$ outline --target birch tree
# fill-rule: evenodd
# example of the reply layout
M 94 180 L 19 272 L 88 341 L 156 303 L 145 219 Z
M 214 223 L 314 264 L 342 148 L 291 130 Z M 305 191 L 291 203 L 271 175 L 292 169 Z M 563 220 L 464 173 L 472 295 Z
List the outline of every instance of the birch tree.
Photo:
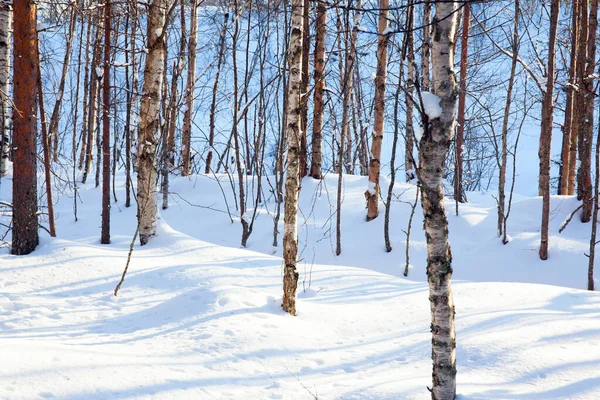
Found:
M 282 306 L 285 311 L 292 315 L 296 315 L 296 304 L 295 299 L 298 279 L 299 275 L 296 268 L 298 251 L 297 217 L 298 213 L 298 202 L 300 171 L 300 151 L 302 134 L 301 129 L 301 92 L 302 59 L 303 15 L 303 0 L 292 0 L 292 9 L 291 34 L 288 55 L 289 72 L 288 91 L 288 102 L 286 124 L 288 143 L 288 164 L 285 184 L 284 217 L 283 252 L 284 260 L 283 289 L 283 301 Z
M 166 18 L 167 0 L 155 0 L 150 4 L 147 25 L 148 51 L 144 68 L 144 82 L 141 96 L 138 149 L 138 191 L 137 195 L 138 205 L 138 226 L 141 245 L 145 245 L 155 233 L 155 221 L 157 209 L 156 198 L 156 181 L 157 177 L 156 160 L 156 150 L 159 138 L 158 134 L 160 126 L 160 109 L 162 93 L 164 66 L 166 54 Z
M 0 5 L 0 94 L 0 127 L 1 131 L 0 142 L 0 176 L 6 175 L 8 171 L 9 147 L 9 142 L 8 133 L 10 116 L 9 111 L 10 102 L 9 97 L 10 52 L 10 34 L 12 11 L 10 3 L 1 2 Z
M 420 143 L 420 158 L 418 170 L 422 193 L 421 197 L 428 254 L 427 261 L 427 271 L 431 316 L 433 373 L 432 400 L 453 400 L 456 396 L 456 361 L 455 350 L 456 344 L 454 320 L 454 304 L 451 290 L 452 260 L 450 244 L 448 238 L 448 223 L 444 208 L 443 174 L 446 158 L 456 123 L 456 105 L 457 91 L 455 75 L 453 71 L 454 57 L 454 40 L 456 28 L 456 2 L 436 1 L 433 23 L 432 62 L 433 77 L 432 90 L 440 104 L 433 104 L 428 113 L 422 113 L 424 131 Z

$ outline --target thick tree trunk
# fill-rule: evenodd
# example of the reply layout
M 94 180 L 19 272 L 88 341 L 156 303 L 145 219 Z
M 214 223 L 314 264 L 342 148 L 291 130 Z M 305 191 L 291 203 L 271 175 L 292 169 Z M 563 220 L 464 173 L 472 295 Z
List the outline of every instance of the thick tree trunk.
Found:
M 111 56 L 111 16 L 112 0 L 106 0 L 104 8 L 105 13 L 104 20 L 104 50 L 103 83 L 103 126 L 102 149 L 103 156 L 102 165 L 102 210 L 101 241 L 102 244 L 110 244 L 110 142 L 110 68 L 111 64 L 110 60 Z
M 194 93 L 196 74 L 196 55 L 197 39 L 198 23 L 197 16 L 198 0 L 192 0 L 191 4 L 190 27 L 188 54 L 187 76 L 184 119 L 183 123 L 182 138 L 182 176 L 189 176 L 191 173 L 191 138 L 192 120 L 194 104 Z
M 9 91 L 10 59 L 10 37 L 12 10 L 12 6 L 4 2 L 0 4 L 0 99 L 0 158 L 0 176 L 5 176 L 8 172 L 8 165 L 10 150 L 9 135 L 8 135 L 10 116 L 9 112 L 10 108 Z
M 286 119 L 288 144 L 288 162 L 285 186 L 283 250 L 284 262 L 283 291 L 283 299 L 282 306 L 284 310 L 292 315 L 296 315 L 296 295 L 297 283 L 299 274 L 296 269 L 298 250 L 297 220 L 300 171 L 300 148 L 302 135 L 300 118 L 301 108 L 300 98 L 302 66 L 303 10 L 303 0 L 292 0 L 292 11 L 291 34 L 288 57 L 289 71 L 288 98 L 287 118 Z
M 36 132 L 37 115 L 35 111 L 37 90 L 36 73 L 38 67 L 36 45 L 36 29 L 37 23 L 35 2 L 29 0 L 21 0 L 14 3 L 14 19 L 19 22 L 14 27 L 14 70 L 19 72 L 14 74 L 13 119 L 14 123 L 13 148 L 13 204 L 12 227 L 12 244 L 11 253 L 17 255 L 25 255 L 34 251 L 39 241 L 38 232 L 37 201 L 37 167 Z M 22 71 L 31 71 L 23 74 Z
M 565 111 L 565 115 L 563 129 L 563 136 L 559 182 L 559 189 L 558 194 L 565 195 L 573 194 L 570 190 L 570 183 L 573 182 L 573 190 L 574 188 L 574 178 L 570 174 L 570 160 L 571 154 L 570 150 L 574 128 L 573 119 L 575 99 L 576 70 L 576 66 L 578 39 L 578 19 L 577 15 L 578 7 L 578 0 L 572 0 L 571 38 L 570 62 L 569 67 L 569 85 L 567 89 Z
M 156 179 L 157 175 L 156 162 L 156 150 L 160 125 L 160 106 L 162 95 L 164 61 L 166 56 L 166 14 L 167 4 L 166 0 L 155 0 L 149 7 L 147 36 L 148 40 L 147 46 L 148 50 L 144 70 L 144 80 L 140 110 L 140 116 L 138 148 L 138 159 L 139 167 L 137 180 L 138 184 L 138 226 L 141 245 L 145 245 L 155 233 L 155 222 L 157 209 L 156 198 Z
M 313 129 L 311 146 L 312 152 L 310 176 L 315 179 L 322 179 L 322 163 L 323 155 L 322 150 L 324 103 L 325 75 L 324 76 L 325 58 L 326 26 L 327 22 L 327 9 L 324 4 L 320 3 L 317 6 L 315 47 L 314 68 L 314 79 L 315 83 L 314 94 L 314 100 Z
M 435 119 L 423 114 L 424 132 L 420 144 L 420 159 L 418 174 L 422 189 L 422 204 L 428 252 L 427 263 L 427 271 L 432 319 L 431 326 L 432 335 L 433 383 L 431 391 L 433 400 L 453 400 L 456 396 L 456 370 L 454 313 L 455 313 L 451 289 L 452 259 L 448 235 L 448 223 L 445 212 L 443 197 L 443 173 L 446 157 L 455 126 L 455 117 L 457 90 L 453 71 L 454 55 L 454 45 L 453 40 L 456 28 L 456 2 L 435 1 L 436 13 L 433 26 L 432 64 L 433 68 L 433 93 L 439 97 L 442 111 Z
M 470 20 L 470 11 L 471 7 L 469 3 L 465 3 L 463 14 L 461 45 L 460 72 L 457 125 L 455 144 L 455 155 L 456 153 L 454 176 L 454 199 L 456 203 L 456 214 L 458 214 L 458 203 L 465 202 L 463 186 L 462 184 L 464 135 L 465 129 L 466 96 L 467 86 L 468 49 Z
M 596 63 L 596 40 L 598 5 L 598 0 L 592 0 L 590 4 L 589 13 L 588 24 L 582 24 L 582 27 L 588 26 L 589 30 L 587 34 L 587 50 L 585 71 L 580 74 L 582 81 L 584 108 L 580 111 L 585 113 L 584 118 L 579 121 L 579 137 L 580 163 L 578 184 L 581 189 L 580 193 L 580 197 L 583 202 L 583 207 L 581 217 L 581 222 L 589 222 L 592 215 L 593 196 L 592 192 L 591 173 L 591 151 L 593 143 L 595 85 L 594 78 L 594 71 Z
M 379 15 L 377 61 L 377 68 L 375 81 L 374 118 L 374 122 L 371 149 L 371 156 L 369 164 L 369 171 L 368 188 L 365 194 L 367 202 L 367 222 L 375 219 L 378 215 L 379 196 L 380 188 L 379 181 L 381 165 L 381 155 L 383 138 L 385 110 L 385 96 L 387 72 L 388 48 L 389 34 L 386 33 L 388 26 L 389 0 L 379 0 Z

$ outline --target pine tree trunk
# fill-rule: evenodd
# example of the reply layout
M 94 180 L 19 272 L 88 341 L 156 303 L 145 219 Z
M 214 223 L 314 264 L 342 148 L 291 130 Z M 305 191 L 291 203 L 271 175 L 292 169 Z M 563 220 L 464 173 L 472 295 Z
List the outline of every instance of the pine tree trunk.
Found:
M 102 166 L 102 210 L 101 241 L 102 244 L 110 244 L 110 142 L 110 68 L 111 64 L 110 60 L 111 56 L 111 16 L 112 0 L 106 0 L 104 8 L 105 13 L 104 24 L 104 50 L 103 83 L 103 128 L 102 151 L 103 155 Z
M 458 203 L 465 202 L 463 186 L 462 187 L 463 173 L 463 155 L 466 103 L 468 55 L 469 30 L 470 26 L 470 11 L 471 7 L 469 3 L 465 3 L 463 10 L 463 15 L 461 43 L 460 74 L 458 106 L 457 126 L 455 144 L 455 151 L 456 157 L 455 161 L 454 182 L 454 199 L 456 203 L 456 213 L 458 216 Z
M 379 196 L 380 188 L 379 182 L 381 163 L 381 156 L 383 137 L 385 110 L 385 97 L 387 70 L 388 48 L 389 35 L 385 32 L 388 27 L 389 0 L 379 0 L 379 6 L 380 12 L 379 17 L 377 59 L 377 68 L 375 81 L 374 120 L 373 132 L 371 148 L 371 156 L 369 164 L 369 171 L 368 188 L 365 194 L 367 202 L 367 222 L 375 219 L 378 215 Z
M 0 137 L 0 176 L 5 176 L 8 172 L 8 163 L 10 152 L 9 134 L 8 136 L 10 116 L 9 112 L 10 108 L 9 91 L 10 59 L 10 37 L 12 10 L 12 5 L 5 3 L 1 3 L 0 6 L 0 95 L 0 128 L 1 132 Z
M 298 202 L 300 171 L 300 148 L 302 135 L 300 118 L 301 112 L 300 96 L 302 68 L 303 8 L 303 0 L 292 0 L 292 11 L 291 34 L 288 57 L 289 71 L 288 98 L 287 118 L 286 119 L 288 144 L 288 162 L 285 186 L 283 250 L 284 262 L 283 291 L 283 301 L 282 306 L 284 310 L 292 315 L 296 315 L 296 295 L 297 283 L 299 274 L 296 269 L 298 250 L 297 217 L 298 213 Z
M 182 176 L 189 176 L 191 173 L 191 138 L 192 120 L 194 104 L 194 93 L 196 74 L 196 55 L 197 39 L 198 23 L 197 16 L 198 0 L 192 0 L 191 4 L 190 27 L 190 34 L 189 39 L 186 92 L 184 117 L 182 135 Z
M 420 144 L 420 161 L 418 171 L 422 189 L 422 204 L 428 252 L 427 263 L 427 272 L 432 319 L 431 326 L 432 335 L 433 383 L 431 391 L 433 400 L 453 400 L 456 396 L 456 370 L 454 312 L 454 306 L 451 289 L 452 259 L 448 235 L 448 223 L 445 212 L 443 197 L 443 171 L 447 154 L 455 126 L 456 118 L 455 114 L 457 91 L 455 77 L 453 72 L 454 54 L 454 45 L 453 40 L 456 28 L 456 2 L 435 2 L 436 12 L 433 27 L 432 61 L 433 71 L 433 92 L 440 98 L 441 116 L 429 119 L 427 115 L 423 115 L 424 131 Z
M 317 6 L 315 47 L 314 66 L 314 79 L 315 83 L 314 94 L 314 100 L 313 129 L 311 146 L 312 152 L 310 176 L 315 179 L 322 179 L 322 160 L 323 158 L 322 149 L 324 106 L 324 100 L 325 78 L 324 72 L 325 62 L 325 51 L 327 15 L 327 9 L 324 4 L 320 3 Z
M 138 226 L 141 245 L 145 245 L 155 233 L 155 222 L 157 209 L 156 198 L 156 180 L 157 176 L 156 161 L 156 150 L 158 142 L 158 134 L 160 126 L 160 109 L 162 94 L 164 61 L 166 56 L 166 14 L 167 4 L 166 0 L 155 0 L 149 7 L 149 12 L 147 26 L 148 50 L 144 70 L 144 81 L 141 98 L 138 149 L 138 211 Z
M 11 253 L 17 255 L 25 255 L 34 251 L 38 243 L 37 190 L 36 162 L 37 152 L 36 148 L 37 136 L 36 125 L 37 121 L 36 104 L 37 86 L 35 73 L 14 73 L 13 118 L 14 133 L 13 138 L 13 204 L 12 227 L 12 244 Z M 36 43 L 36 29 L 37 23 L 35 2 L 29 0 L 21 0 L 14 3 L 14 19 L 19 22 L 14 25 L 14 71 L 37 71 L 38 66 Z

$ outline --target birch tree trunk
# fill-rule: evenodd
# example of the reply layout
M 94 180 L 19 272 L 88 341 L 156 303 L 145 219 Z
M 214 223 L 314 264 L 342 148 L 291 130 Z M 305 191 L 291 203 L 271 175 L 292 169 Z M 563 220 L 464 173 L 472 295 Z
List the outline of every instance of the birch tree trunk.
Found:
M 322 179 L 322 161 L 323 157 L 322 150 L 322 138 L 324 107 L 324 100 L 325 78 L 324 72 L 325 60 L 326 25 L 327 21 L 327 9 L 323 3 L 318 3 L 317 7 L 315 48 L 314 67 L 314 79 L 315 83 L 314 94 L 314 103 L 313 126 L 312 140 L 311 144 L 312 152 L 310 176 L 315 179 Z
M 141 98 L 138 149 L 138 191 L 137 195 L 138 203 L 138 226 L 141 245 L 145 245 L 155 233 L 155 222 L 157 209 L 156 198 L 156 181 L 157 177 L 156 156 L 156 150 L 160 125 L 160 109 L 162 94 L 164 62 L 166 55 L 166 18 L 167 0 L 154 0 L 149 7 L 149 12 L 147 26 L 148 50 L 144 70 L 144 81 Z
M 36 72 L 38 67 L 36 45 L 36 4 L 31 0 L 21 0 L 14 3 L 14 19 L 20 22 L 14 25 L 14 71 L 30 71 L 30 73 L 14 73 L 13 112 L 14 129 L 13 146 L 14 157 L 13 172 L 13 204 L 12 227 L 12 244 L 11 253 L 15 255 L 25 255 L 33 252 L 38 244 L 37 189 L 37 152 L 36 147 L 37 141 L 36 126 L 37 122 L 36 103 L 37 87 Z
M 379 13 L 377 61 L 377 68 L 375 81 L 374 120 L 373 132 L 371 148 L 371 157 L 369 165 L 369 171 L 368 188 L 365 194 L 367 202 L 367 214 L 366 221 L 374 220 L 378 215 L 379 195 L 380 189 L 379 180 L 381 164 L 380 160 L 382 147 L 384 124 L 385 102 L 385 95 L 387 71 L 388 47 L 389 36 L 386 32 L 388 25 L 389 0 L 379 0 Z
M 10 4 L 4 2 L 0 4 L 0 98 L 0 127 L 1 131 L 0 142 L 0 176 L 5 176 L 8 172 L 8 164 L 10 149 L 8 134 L 10 116 L 9 111 L 10 105 L 9 96 L 10 54 L 10 36 L 12 9 Z
M 447 153 L 455 127 L 457 90 L 455 75 L 453 71 L 454 55 L 454 45 L 453 40 L 456 28 L 456 2 L 435 1 L 436 14 L 434 18 L 432 51 L 433 83 L 433 93 L 439 97 L 442 113 L 434 118 L 423 114 L 424 132 L 420 144 L 420 158 L 418 173 L 422 189 L 422 205 L 424 216 L 424 225 L 427 242 L 427 274 L 429 286 L 429 295 L 432 319 L 431 326 L 432 335 L 433 383 L 431 391 L 433 400 L 453 400 L 456 396 L 456 370 L 454 313 L 455 313 L 451 289 L 452 259 L 448 235 L 448 223 L 445 212 L 443 197 L 443 172 Z
M 287 116 L 286 120 L 288 145 L 288 163 L 285 186 L 283 251 L 284 263 L 283 288 L 283 299 L 282 306 L 285 311 L 292 315 L 296 315 L 296 295 L 297 283 L 299 274 L 296 269 L 298 250 L 297 220 L 300 171 L 300 148 L 302 135 L 300 118 L 301 112 L 300 94 L 301 85 L 302 63 L 303 11 L 303 0 L 292 0 L 292 9 L 291 34 L 288 57 L 289 71 Z
M 191 137 L 192 119 L 194 104 L 194 93 L 196 74 L 196 55 L 198 23 L 197 18 L 197 14 L 198 0 L 191 1 L 190 30 L 188 53 L 187 78 L 185 97 L 185 108 L 182 135 L 182 176 L 189 176 L 191 173 Z

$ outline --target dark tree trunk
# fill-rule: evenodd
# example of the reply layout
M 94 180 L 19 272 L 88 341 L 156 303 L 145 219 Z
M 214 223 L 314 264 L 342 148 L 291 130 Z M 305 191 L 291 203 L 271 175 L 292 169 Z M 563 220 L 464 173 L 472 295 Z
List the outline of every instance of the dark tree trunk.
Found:
M 14 135 L 13 140 L 13 189 L 12 244 L 11 253 L 17 255 L 25 255 L 34 251 L 39 241 L 38 232 L 37 199 L 36 126 L 37 120 L 35 111 L 37 90 L 36 73 L 14 73 L 14 90 L 13 101 L 14 105 L 13 120 Z M 37 60 L 36 43 L 36 29 L 37 23 L 35 2 L 28 0 L 19 0 L 14 3 L 14 19 L 19 22 L 14 24 L 14 71 L 36 71 L 39 67 Z
M 102 151 L 103 155 L 102 166 L 102 209 L 101 244 L 110 244 L 110 143 L 110 76 L 111 28 L 111 0 L 106 0 L 105 5 L 104 34 L 104 50 L 103 95 L 103 130 Z

